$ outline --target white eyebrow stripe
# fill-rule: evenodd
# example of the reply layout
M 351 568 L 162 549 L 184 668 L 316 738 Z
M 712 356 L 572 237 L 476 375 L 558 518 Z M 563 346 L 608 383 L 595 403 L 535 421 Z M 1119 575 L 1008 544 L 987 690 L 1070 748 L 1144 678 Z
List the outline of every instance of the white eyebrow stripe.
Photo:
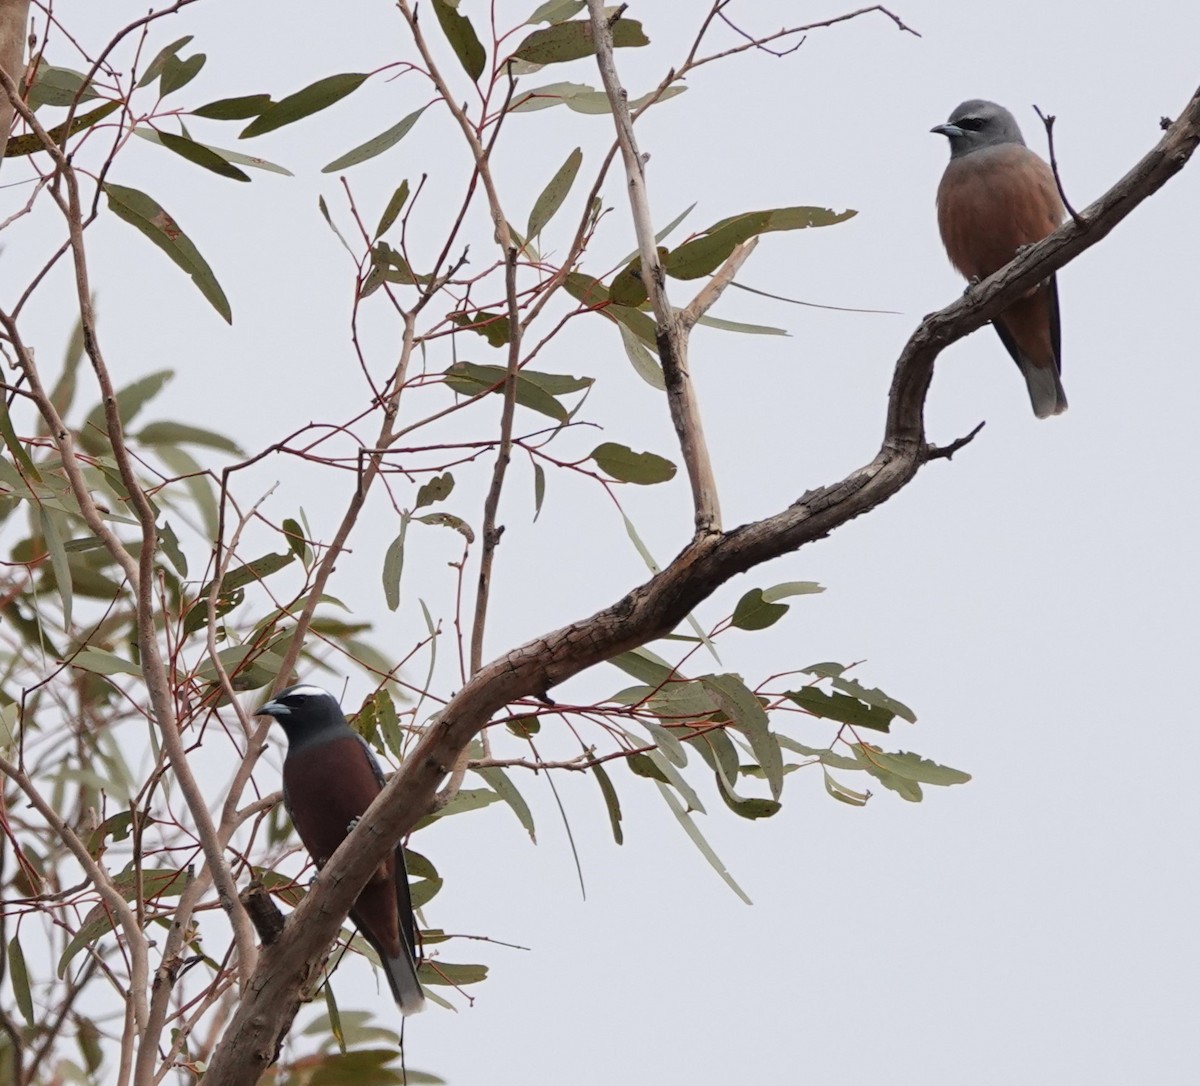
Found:
M 324 689 L 314 685 L 299 685 L 286 692 L 284 696 L 317 696 L 321 697 L 332 698 L 332 695 Z

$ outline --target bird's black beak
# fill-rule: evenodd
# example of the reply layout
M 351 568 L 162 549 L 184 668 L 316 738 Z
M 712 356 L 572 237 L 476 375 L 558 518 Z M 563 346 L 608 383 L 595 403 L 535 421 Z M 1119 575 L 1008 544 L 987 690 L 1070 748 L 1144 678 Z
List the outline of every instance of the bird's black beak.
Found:
M 957 126 L 952 124 L 947 123 L 938 125 L 930 129 L 931 133 L 944 135 L 949 138 L 961 136 L 964 134 L 964 130 Z
M 289 707 L 280 702 L 272 700 L 267 702 L 254 713 L 255 716 L 266 715 L 278 719 L 282 716 L 289 715 L 291 711 Z

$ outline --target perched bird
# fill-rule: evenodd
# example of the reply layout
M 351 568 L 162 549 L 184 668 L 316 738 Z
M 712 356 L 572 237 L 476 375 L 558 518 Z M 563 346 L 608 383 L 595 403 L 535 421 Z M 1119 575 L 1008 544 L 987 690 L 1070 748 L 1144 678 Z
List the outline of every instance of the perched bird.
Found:
M 283 727 L 288 739 L 288 751 L 283 764 L 283 800 L 295 827 L 318 869 L 324 865 L 383 788 L 385 777 L 367 743 L 350 728 L 335 697 L 318 686 L 303 684 L 286 688 L 260 708 L 256 715 L 270 715 Z M 396 1001 L 405 1016 L 423 1010 L 424 995 L 416 974 L 414 920 L 402 845 L 398 845 L 372 875 L 350 912 L 350 917 L 379 956 Z
M 1038 242 L 1058 228 L 1065 214 L 1051 168 L 1035 153 L 1027 148 L 1015 118 L 1005 108 L 986 100 L 969 100 L 956 107 L 947 122 L 930 129 L 949 138 L 951 158 L 937 190 L 937 208 L 940 233 L 951 263 L 971 282 L 987 277 L 1011 261 L 1022 247 Z M 1061 367 L 1059 304 L 1054 275 L 1006 308 L 993 322 L 1000 338 L 1024 375 L 1035 414 L 1040 418 L 1063 413 L 1068 405 L 1060 379 Z

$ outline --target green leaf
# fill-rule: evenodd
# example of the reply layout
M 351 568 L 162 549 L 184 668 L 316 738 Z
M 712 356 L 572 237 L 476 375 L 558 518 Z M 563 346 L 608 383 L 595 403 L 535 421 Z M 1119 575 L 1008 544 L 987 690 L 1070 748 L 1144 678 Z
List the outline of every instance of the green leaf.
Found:
M 738 245 L 752 237 L 768 232 L 834 225 L 855 216 L 856 211 L 835 212 L 830 209 L 811 207 L 790 207 L 741 214 L 718 222 L 701 235 L 684 243 L 670 253 L 664 263 L 665 271 L 674 278 L 689 280 L 710 274 L 717 269 Z
M 588 115 L 599 115 L 612 113 L 612 105 L 605 92 L 588 85 L 570 82 L 556 82 L 516 95 L 508 112 L 530 112 L 562 105 L 578 113 Z M 636 111 L 654 99 L 660 103 L 683 93 L 687 88 L 680 83 L 659 91 L 657 89 L 628 102 L 630 110 Z
M 47 133 L 58 145 L 62 146 L 68 137 L 93 126 L 101 120 L 123 107 L 124 103 L 119 101 L 109 101 L 86 113 L 75 115 L 69 126 L 64 123 L 49 129 Z M 4 155 L 5 159 L 31 155 L 45 149 L 40 137 L 33 132 L 9 139 Z
M 182 136 L 172 134 L 164 131 L 158 133 L 158 143 L 191 162 L 227 178 L 249 183 L 250 178 L 247 174 L 230 163 L 218 153 L 204 145 Z
M 891 722 L 896 714 L 888 710 L 866 704 L 854 697 L 840 693 L 826 693 L 815 687 L 805 687 L 800 690 L 786 692 L 786 696 L 797 705 L 816 716 L 846 724 L 883 732 L 889 731 Z
M 860 807 L 865 806 L 870 797 L 870 793 L 861 793 L 848 788 L 837 781 L 825 770 L 824 775 L 825 790 L 834 798 L 849 805 Z
M 277 164 L 263 158 L 224 148 L 192 141 L 196 145 L 214 154 L 227 164 L 237 164 L 289 177 L 293 176 L 292 172 Z M 158 131 L 144 127 L 134 128 L 134 134 L 150 142 L 165 146 L 168 146 Z
M 143 444 L 150 445 L 171 444 L 190 444 L 211 448 L 237 456 L 245 456 L 240 446 L 230 438 L 213 431 L 183 423 L 171 421 L 161 421 L 148 424 L 134 437 Z
M 511 719 L 506 724 L 506 729 L 513 735 L 522 739 L 528 739 L 538 734 L 541 729 L 540 720 L 535 716 L 524 716 Z
M 723 674 L 703 677 L 699 680 L 734 726 L 746 736 L 767 780 L 773 799 L 779 799 L 783 784 L 783 762 L 779 742 L 770 730 L 768 716 L 758 699 L 746 686 L 739 676 L 732 674 Z
M 674 669 L 668 662 L 643 646 L 611 657 L 607 662 L 613 665 L 642 682 L 654 687 L 660 687 L 674 676 Z
M 285 554 L 269 553 L 251 561 L 230 569 L 222 581 L 220 591 L 222 599 L 236 598 L 235 594 L 244 587 L 264 580 L 290 565 L 295 559 L 295 554 L 290 552 Z M 214 587 L 214 581 L 209 581 L 202 588 L 190 607 L 184 622 L 184 633 L 190 634 L 207 623 L 206 602 Z M 218 614 L 224 613 L 218 608 Z
M 123 428 L 129 425 L 148 401 L 157 395 L 174 374 L 172 370 L 162 370 L 150 374 L 133 382 L 116 393 L 115 400 L 118 414 Z M 106 417 L 103 402 L 90 411 L 80 430 L 80 442 L 86 450 L 94 455 L 101 455 L 109 446 Z
M 322 169 L 322 173 L 333 173 L 368 160 L 384 152 L 402 140 L 414 126 L 426 107 L 422 107 L 379 134 L 329 163 Z M 382 228 L 376 236 L 383 233 Z
M 400 581 L 403 568 L 404 546 L 409 519 L 407 515 L 402 515 L 398 535 L 389 546 L 385 555 L 382 573 L 383 585 L 386 605 L 390 611 L 397 611 L 400 601 Z
M 970 774 L 949 767 L 943 766 L 910 752 L 884 752 L 874 745 L 854 744 L 853 748 L 862 768 L 870 772 L 872 765 L 905 780 L 939 786 L 948 786 L 965 783 L 972 779 Z
M 589 387 L 593 382 L 593 378 L 581 378 L 523 370 L 517 373 L 515 393 L 516 403 L 548 416 L 559 422 L 567 422 L 568 412 L 555 397 Z M 507 375 L 507 368 L 491 365 L 482 365 L 459 361 L 444 371 L 446 385 L 459 395 L 476 396 L 488 392 L 502 394 Z
M 132 225 L 144 234 L 190 276 L 204 296 L 227 322 L 232 323 L 229 303 L 210 267 L 174 219 L 149 196 L 137 190 L 105 181 L 103 188 L 108 198 L 110 209 L 120 218 Z
M 475 332 L 485 338 L 490 346 L 500 348 L 510 341 L 510 330 L 508 317 L 504 314 L 485 310 L 481 310 L 474 314 L 462 313 L 451 315 L 451 320 L 456 326 Z
M 531 15 L 526 21 L 527 25 L 543 22 L 550 23 L 558 23 L 571 18 L 584 8 L 586 0 L 545 0 Z
M 537 198 L 530 214 L 526 233 L 529 238 L 539 235 L 563 204 L 576 178 L 582 162 L 582 151 L 577 146 L 569 155 Z
M 732 626 L 746 630 L 761 630 L 774 625 L 789 609 L 787 605 L 768 602 L 764 598 L 763 590 L 756 588 L 745 593 L 736 605 L 731 621 Z
M 146 68 L 136 84 L 137 88 L 146 86 L 161 75 L 168 60 L 174 58 L 179 51 L 193 40 L 193 35 L 186 35 L 162 48 L 154 57 Z
M 164 97 L 180 89 L 195 78 L 206 62 L 206 54 L 198 53 L 182 61 L 178 56 L 170 56 L 165 61 L 160 82 L 160 95 Z
M 532 814 L 525 799 L 500 767 L 482 767 L 475 770 L 513 811 L 533 842 L 537 844 L 535 827 Z
M 448 472 L 434 476 L 419 488 L 414 509 L 418 508 L 444 500 L 453 490 L 455 483 L 453 476 Z
M 533 463 L 534 481 L 534 491 L 535 509 L 534 522 L 536 522 L 541 511 L 545 494 L 545 473 L 541 464 L 537 462 Z
M 829 748 L 814 748 L 801 743 L 785 735 L 776 735 L 781 747 L 809 758 L 815 759 L 825 766 L 849 770 L 857 770 L 861 768 L 857 759 L 834 753 Z
M 823 586 L 816 582 L 794 581 L 779 584 L 763 591 L 763 598 L 771 604 L 781 599 L 799 595 L 816 594 L 823 593 L 825 590 Z
M 609 296 L 613 303 L 633 308 L 639 307 L 648 300 L 648 292 L 641 274 L 642 261 L 640 255 L 635 257 L 624 269 L 615 276 L 609 287 Z M 660 257 L 665 256 L 666 250 L 659 249 Z
M 395 222 L 399 216 L 408 198 L 409 192 L 408 180 L 404 180 L 396 190 L 386 206 L 374 235 L 376 239 L 382 236 Z
M 421 515 L 412 519 L 428 525 L 446 527 L 458 532 L 469 543 L 474 543 L 474 532 L 468 523 L 456 515 L 444 512 L 440 512 Z
M 177 536 L 174 530 L 168 522 L 164 522 L 156 533 L 159 544 L 163 552 L 181 578 L 186 579 L 188 574 L 188 568 L 185 554 L 182 550 Z
M 0 433 L 3 437 L 4 443 L 11 454 L 22 475 L 35 482 L 42 482 L 42 477 L 30 458 L 14 429 L 6 397 L 0 394 Z
M 670 788 L 660 782 L 656 782 L 658 788 L 668 806 L 693 843 L 717 873 L 745 904 L 752 905 L 751 900 L 732 877 L 720 859 L 704 837 L 694 820 L 682 806 Z
M 458 0 L 432 0 L 433 10 L 450 44 L 464 69 L 472 81 L 478 82 L 486 67 L 486 54 L 469 19 L 457 11 Z
M 619 799 L 610 778 L 602 764 L 597 763 L 592 768 L 602 793 L 608 814 L 614 839 L 617 845 L 622 845 L 624 840 L 622 825 L 622 814 Z
M 26 1021 L 31 1026 L 35 1024 L 34 1009 L 28 971 L 18 936 L 14 935 L 10 941 L 7 950 L 9 979 L 18 1008 Z
M 874 707 L 900 717 L 910 723 L 916 723 L 916 716 L 910 708 L 885 694 L 877 688 L 866 688 L 852 679 L 846 679 L 839 676 L 834 678 L 832 684 L 835 688 Z
M 636 373 L 652 387 L 660 391 L 665 391 L 666 386 L 661 366 L 656 357 L 633 332 L 622 323 L 618 327 L 626 354 Z
M 669 481 L 676 473 L 676 467 L 671 461 L 652 453 L 635 453 L 626 446 L 606 441 L 595 448 L 590 456 L 604 472 L 616 480 L 641 485 L 649 485 Z
M 305 534 L 300 524 L 293 518 L 285 518 L 282 522 L 281 526 L 286 538 L 290 551 L 298 557 L 306 566 L 310 557 L 309 549 Z
M 73 604 L 73 587 L 70 567 L 62 536 L 53 515 L 43 506 L 38 506 L 41 531 L 50 559 L 55 582 L 62 604 L 64 629 L 70 630 Z
M 269 94 L 254 94 L 216 100 L 191 111 L 192 116 L 220 120 L 244 120 L 259 116 L 273 102 Z
M 26 100 L 30 109 L 35 111 L 43 106 L 60 107 L 70 107 L 75 101 L 81 102 L 97 98 L 97 94 L 87 82 L 85 74 L 71 69 L 51 66 L 40 62 L 26 96 Z
M 344 73 L 323 78 L 280 100 L 269 105 L 239 134 L 239 139 L 252 138 L 274 130 L 323 110 L 350 94 L 369 78 L 369 73 Z
M 558 63 L 593 56 L 595 52 L 590 19 L 558 23 L 530 33 L 518 46 L 512 55 L 516 59 L 539 65 Z M 649 40 L 643 32 L 641 23 L 637 20 L 621 18 L 612 25 L 612 38 L 614 47 L 632 47 L 649 45 Z
M 428 985 L 442 985 L 463 986 L 482 982 L 488 976 L 488 968 L 483 965 L 452 964 L 439 959 L 435 962 L 430 960 L 422 962 L 418 971 L 418 976 L 422 983 Z
M 790 334 L 787 330 L 775 327 L 750 324 L 726 320 L 707 315 L 699 318 L 697 323 L 708 327 L 737 333 L 788 337 Z

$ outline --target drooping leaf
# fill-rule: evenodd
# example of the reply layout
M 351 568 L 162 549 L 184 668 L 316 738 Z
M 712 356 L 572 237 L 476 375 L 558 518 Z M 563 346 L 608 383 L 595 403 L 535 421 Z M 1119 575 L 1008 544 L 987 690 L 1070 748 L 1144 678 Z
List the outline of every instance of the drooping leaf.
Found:
M 216 100 L 191 111 L 192 116 L 218 120 L 244 120 L 259 116 L 273 102 L 269 94 L 254 94 Z
M 0 433 L 3 437 L 3 441 L 23 475 L 34 482 L 41 482 L 42 478 L 38 470 L 33 463 L 15 431 L 10 414 L 6 397 L 0 394 Z
M 537 462 L 533 463 L 534 479 L 534 493 L 535 507 L 534 522 L 536 522 L 541 511 L 545 494 L 545 473 L 541 464 Z
M 622 445 L 611 442 L 605 442 L 595 448 L 590 456 L 604 472 L 619 481 L 642 485 L 650 485 L 668 481 L 676 474 L 676 467 L 671 461 L 650 452 L 637 453 Z
M 71 626 L 73 603 L 73 587 L 71 571 L 63 539 L 53 515 L 45 506 L 38 506 L 38 512 L 42 536 L 49 554 L 55 582 L 63 608 L 63 627 L 69 630 Z
M 204 296 L 227 322 L 231 323 L 231 312 L 228 300 L 207 263 L 174 219 L 149 196 L 135 189 L 105 181 L 103 188 L 108 198 L 110 209 L 120 218 L 132 225 L 144 234 L 190 276 Z
M 617 845 L 622 845 L 624 840 L 622 825 L 622 814 L 619 799 L 612 782 L 602 764 L 598 763 L 592 767 L 606 806 L 614 839 Z
M 204 145 L 187 138 L 163 131 L 158 133 L 158 141 L 163 146 L 193 163 L 227 178 L 249 183 L 250 178 L 246 173 L 230 163 L 218 153 Z
M 450 964 L 440 959 L 435 961 L 428 959 L 419 966 L 418 976 L 422 983 L 428 985 L 441 985 L 464 986 L 481 982 L 487 978 L 488 968 L 483 965 Z M 360 1077 L 354 1081 L 359 1082 L 365 1081 Z
M 229 598 L 248 585 L 264 580 L 290 565 L 295 559 L 295 554 L 290 551 L 286 553 L 269 553 L 228 570 L 221 583 L 220 592 L 222 598 Z M 192 633 L 207 623 L 206 602 L 214 587 L 214 581 L 209 581 L 201 589 L 186 616 L 184 624 L 184 634 Z
M 35 1024 L 34 1009 L 28 971 L 18 935 L 14 935 L 7 946 L 8 970 L 8 977 L 17 1006 L 27 1023 L 31 1026 Z
M 575 180 L 582 162 L 582 151 L 577 146 L 569 155 L 537 198 L 531 211 L 526 232 L 527 236 L 532 237 L 538 236 L 563 204 Z
M 169 522 L 165 522 L 156 532 L 159 545 L 169 561 L 181 578 L 187 579 L 188 571 L 186 557 L 181 547 L 177 536 Z
M 742 900 L 748 905 L 753 904 L 751 900 L 732 877 L 723 863 L 704 837 L 692 816 L 684 809 L 670 788 L 660 782 L 656 782 L 661 795 L 676 818 L 694 844 L 716 872 L 736 894 Z
M 697 323 L 704 326 L 720 330 L 746 334 L 781 336 L 787 337 L 791 334 L 785 329 L 770 326 L 756 325 L 726 320 L 709 315 L 699 317 Z
M 635 371 L 647 384 L 660 391 L 665 391 L 666 385 L 661 366 L 655 356 L 635 334 L 625 324 L 619 324 L 618 327 L 625 352 Z
M 535 827 L 532 814 L 528 805 L 521 794 L 508 778 L 503 769 L 494 767 L 482 767 L 475 770 L 513 811 L 533 842 L 537 843 Z
M 886 752 L 873 745 L 865 744 L 854 744 L 853 748 L 862 768 L 869 772 L 874 767 L 908 781 L 939 786 L 948 786 L 965 783 L 971 780 L 971 774 L 941 765 L 910 752 Z
M 870 798 L 870 793 L 858 792 L 843 785 L 830 775 L 827 770 L 823 770 L 826 791 L 835 799 L 852 806 L 860 807 L 865 806 Z
M 426 107 L 422 107 L 406 116 L 399 122 L 327 164 L 322 170 L 323 173 L 333 173 L 368 160 L 384 152 L 402 140 L 414 126 Z M 384 232 L 380 229 L 376 236 Z
M 758 699 L 746 686 L 739 676 L 732 674 L 703 676 L 700 681 L 735 727 L 746 736 L 767 780 L 773 799 L 779 799 L 783 784 L 783 761 L 778 739 L 770 730 L 768 716 Z
M 722 220 L 697 237 L 685 242 L 670 253 L 664 263 L 665 271 L 674 278 L 689 280 L 710 274 L 717 269 L 738 245 L 752 237 L 768 232 L 834 225 L 855 216 L 855 211 L 834 212 L 830 209 L 814 207 L 790 207 L 741 214 Z
M 511 56 L 528 63 L 541 65 L 564 62 L 594 55 L 595 49 L 590 20 L 578 20 L 559 23 L 531 32 L 518 46 Z M 650 44 L 639 21 L 620 17 L 612 26 L 613 45 L 618 48 L 644 46 Z
M 239 134 L 239 138 L 252 138 L 274 130 L 323 110 L 350 94 L 369 78 L 369 73 L 343 73 L 321 79 L 282 99 L 269 105 Z
M 403 567 L 405 537 L 409 520 L 408 516 L 402 515 L 399 532 L 397 536 L 389 546 L 385 556 L 382 573 L 385 602 L 389 610 L 394 612 L 398 609 L 400 601 L 400 583 Z
M 425 514 L 412 519 L 424 524 L 449 528 L 459 533 L 469 544 L 474 542 L 474 531 L 466 521 L 456 515 L 443 512 Z
M 457 11 L 459 0 L 432 0 L 433 9 L 441 27 L 463 68 L 472 80 L 478 82 L 486 67 L 486 54 L 469 19 Z

